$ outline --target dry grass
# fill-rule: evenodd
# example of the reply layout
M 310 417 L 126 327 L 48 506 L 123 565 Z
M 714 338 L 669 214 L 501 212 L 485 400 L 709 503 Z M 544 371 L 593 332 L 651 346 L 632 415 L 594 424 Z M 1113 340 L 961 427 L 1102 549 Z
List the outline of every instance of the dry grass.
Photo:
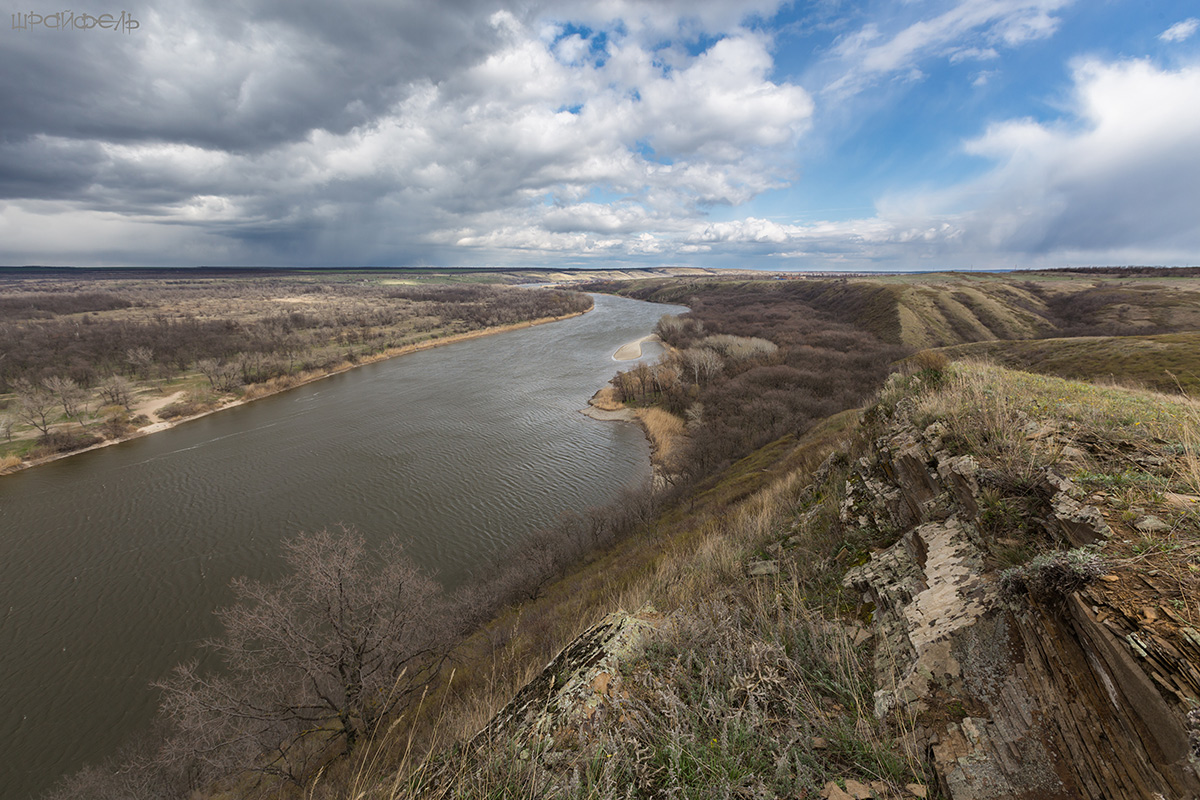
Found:
M 589 404 L 601 410 L 608 411 L 616 411 L 625 408 L 624 403 L 620 401 L 614 388 L 610 385 L 604 387 L 595 393 L 589 402 Z
M 13 455 L 0 457 L 0 473 L 17 467 L 22 464 L 22 460 L 20 457 Z
M 1030 423 L 1059 423 L 1084 432 L 1141 439 L 1155 438 L 1177 442 L 1194 433 L 1196 414 L 1200 412 L 1200 403 L 1189 398 L 1124 387 L 1104 387 L 1085 382 L 1019 372 L 983 362 L 957 362 L 949 372 L 945 389 L 920 395 L 914 408 L 919 421 L 940 420 L 978 443 L 983 454 L 1009 446 L 1017 439 L 1012 432 L 1025 429 Z M 898 397 L 908 390 L 901 381 L 894 378 L 884 394 Z
M 1189 495 L 1200 495 L 1200 404 L 1193 401 L 1186 410 L 1184 416 L 1185 424 L 1182 429 L 1182 438 L 1181 442 L 1183 450 L 1178 463 L 1177 474 L 1179 480 L 1186 488 Z
M 870 654 L 852 645 L 845 629 L 808 609 L 803 588 L 795 580 L 757 583 L 733 595 L 691 603 L 651 640 L 642 657 L 624 665 L 620 695 L 589 729 L 564 733 L 562 743 L 521 739 L 493 742 L 480 760 L 450 762 L 456 776 L 439 794 L 412 785 L 385 795 L 390 800 L 419 796 L 466 798 L 503 797 L 608 798 L 673 796 L 683 798 L 812 796 L 830 781 L 854 778 L 874 786 L 880 795 L 921 779 L 921 764 L 900 754 L 895 731 L 873 716 Z
M 1107 378 L 1117 384 L 1140 385 L 1162 392 L 1185 391 L 1195 394 L 1200 388 L 1200 331 L 1149 336 L 1103 336 L 1012 341 L 981 342 L 945 348 L 946 355 L 955 359 L 975 358 L 988 360 L 1010 368 L 1073 379 L 1095 380 Z
M 680 452 L 686 435 L 684 420 L 658 407 L 638 408 L 635 413 L 645 430 L 650 441 L 655 460 L 661 464 L 670 465 Z
M 404 721 L 378 740 L 357 764 L 371 763 L 356 774 L 336 764 L 323 780 L 330 797 L 423 797 L 410 786 L 437 769 L 455 775 L 453 797 L 519 797 L 554 796 L 546 776 L 533 771 L 513 742 L 495 742 L 493 761 L 466 765 L 453 744 L 471 739 L 511 697 L 513 692 L 533 678 L 573 638 L 607 614 L 620 609 L 637 609 L 648 603 L 660 608 L 689 608 L 698 614 L 697 599 L 756 595 L 760 587 L 746 585 L 746 564 L 791 532 L 800 497 L 814 469 L 844 435 L 857 416 L 843 414 L 784 447 L 771 449 L 770 463 L 750 458 L 740 468 L 755 478 L 754 490 L 735 502 L 725 492 L 710 490 L 617 545 L 545 591 L 543 597 L 507 612 L 473 637 L 458 653 L 453 687 L 431 695 L 415 727 Z M 591 789 L 564 797 L 604 796 L 595 780 L 578 784 Z M 739 485 L 746 479 L 736 469 L 725 478 Z M 793 609 L 799 614 L 803 605 L 798 599 Z M 774 588 L 763 596 L 773 602 Z M 580 764 L 581 776 L 589 770 Z

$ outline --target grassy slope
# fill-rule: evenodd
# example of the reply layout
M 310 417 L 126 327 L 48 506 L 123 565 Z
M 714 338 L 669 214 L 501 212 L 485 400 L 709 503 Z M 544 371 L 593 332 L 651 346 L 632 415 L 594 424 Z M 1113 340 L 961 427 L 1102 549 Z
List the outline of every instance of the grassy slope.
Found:
M 1015 369 L 1076 379 L 1105 379 L 1137 382 L 1158 391 L 1173 392 L 1181 389 L 1192 394 L 1200 394 L 1200 331 L 1151 336 L 1054 338 L 1038 340 L 980 342 L 943 348 L 942 352 L 952 359 L 981 358 Z
M 703 276 L 686 279 L 651 278 L 612 288 L 643 299 L 683 304 L 706 285 L 717 282 L 741 287 L 745 292 L 764 291 L 793 296 L 844 320 L 852 319 L 882 339 L 918 349 L 984 341 L 1029 339 L 1090 334 L 1142 335 L 1200 329 L 1200 278 L 1189 276 L 1117 277 L 1068 273 L 989 274 L 985 273 L 945 273 L 934 275 L 873 276 L 869 278 L 778 280 L 749 279 L 736 282 Z
M 832 781 L 872 784 L 899 798 L 908 784 L 927 782 L 920 757 L 904 749 L 905 727 L 878 722 L 872 712 L 874 673 L 870 644 L 854 644 L 856 599 L 844 595 L 839 578 L 875 548 L 889 544 L 880 533 L 843 527 L 837 520 L 841 489 L 857 454 L 870 447 L 882 415 L 845 412 L 800 439 L 775 442 L 732 466 L 659 521 L 650 533 L 607 552 L 521 613 L 542 620 L 533 630 L 561 641 L 614 608 L 636 609 L 646 602 L 675 613 L 674 624 L 656 638 L 645 655 L 623 666 L 623 692 L 613 714 L 571 741 L 569 753 L 549 767 L 535 758 L 544 739 L 497 740 L 481 757 L 450 756 L 455 779 L 442 787 L 452 797 L 528 796 L 593 797 L 656 796 L 668 791 L 683 797 L 807 795 Z M 905 403 L 919 426 L 941 421 L 957 447 L 976 456 L 986 468 L 1021 476 L 1063 461 L 1061 446 L 1010 434 L 1026 426 L 1053 426 L 1092 443 L 1092 453 L 1068 470 L 1080 485 L 1107 498 L 1101 506 L 1119 535 L 1104 549 L 1116 571 L 1129 576 L 1200 560 L 1200 519 L 1163 501 L 1165 492 L 1200 492 L 1196 434 L 1200 421 L 1200 406 L 1186 399 L 966 363 L 954 366 L 941 387 L 897 376 L 880 399 L 887 409 Z M 1019 534 L 1010 506 L 1028 498 L 1001 493 L 987 497 L 991 535 L 1004 542 Z M 993 569 L 1023 562 L 1054 543 L 1029 540 L 1018 550 L 998 551 Z M 1128 452 L 1174 453 L 1172 463 L 1144 472 L 1129 469 Z M 1169 534 L 1135 535 L 1129 525 L 1148 511 L 1168 521 Z M 778 576 L 748 579 L 746 566 L 761 559 L 776 561 Z M 1175 568 L 1183 597 L 1197 597 L 1196 574 Z M 814 465 L 834 449 L 845 454 L 817 480 Z M 381 797 L 420 796 L 429 786 L 410 794 L 393 783 Z M 1199 607 L 1179 611 L 1191 622 L 1200 619 Z M 544 650 L 543 664 L 557 648 Z

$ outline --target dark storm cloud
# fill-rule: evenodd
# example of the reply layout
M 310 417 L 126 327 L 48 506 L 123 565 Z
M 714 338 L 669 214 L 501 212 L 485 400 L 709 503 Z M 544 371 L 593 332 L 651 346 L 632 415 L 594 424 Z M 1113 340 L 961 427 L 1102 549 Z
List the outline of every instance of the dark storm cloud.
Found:
M 172 3 L 130 9 L 141 26 L 134 32 L 29 30 L 6 31 L 0 66 L 0 198 L 69 199 L 120 213 L 154 212 L 153 205 L 175 203 L 195 194 L 249 191 L 229 175 L 187 176 L 157 164 L 113 157 L 112 146 L 171 143 L 225 153 L 259 154 L 322 130 L 337 134 L 371 123 L 404 96 L 413 81 L 436 82 L 487 54 L 496 44 L 496 32 L 475 0 L 331 5 L 324 2 Z
M 379 115 L 404 94 L 407 83 L 417 79 L 442 80 L 447 73 L 484 56 L 494 45 L 495 34 L 475 0 L 444 2 L 327 4 L 323 2 L 179 3 L 132 10 L 142 26 L 130 34 L 108 31 L 13 31 L 0 51 L 0 107 L 5 108 L 0 137 L 9 146 L 38 134 L 119 142 L 168 141 L 232 151 L 258 151 L 302 138 L 315 128 L 342 133 Z

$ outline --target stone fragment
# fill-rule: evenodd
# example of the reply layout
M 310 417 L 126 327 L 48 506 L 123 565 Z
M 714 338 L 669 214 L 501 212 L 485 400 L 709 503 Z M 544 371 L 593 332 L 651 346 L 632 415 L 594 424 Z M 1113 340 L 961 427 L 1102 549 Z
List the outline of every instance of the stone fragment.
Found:
M 760 577 L 764 576 L 775 575 L 779 573 L 779 567 L 777 562 L 773 561 L 759 561 L 750 563 L 747 574 L 751 577 Z
M 845 779 L 845 791 L 856 800 L 871 800 L 874 793 L 870 787 L 854 779 Z
M 1083 463 L 1087 460 L 1087 456 L 1086 452 L 1078 448 L 1066 444 L 1061 451 L 1061 456 L 1064 461 L 1078 464 Z
M 926 799 L 928 795 L 927 788 L 923 785 L 914 783 L 910 783 L 905 786 L 906 791 L 918 798 Z
M 852 644 L 857 647 L 861 645 L 872 638 L 872 632 L 860 625 L 855 624 L 850 630 Z
M 811 744 L 813 749 L 822 750 L 829 748 L 828 741 L 822 737 L 813 737 Z
M 980 472 L 979 464 L 973 456 L 964 455 L 939 459 L 937 471 L 942 484 L 951 491 L 970 517 L 978 516 L 977 497 L 979 493 L 978 477 Z
M 1073 546 L 1080 547 L 1108 537 L 1112 532 L 1097 507 L 1081 504 L 1063 492 L 1059 492 L 1051 499 L 1052 522 L 1057 529 Z
M 1145 533 L 1156 533 L 1170 531 L 1172 527 L 1160 518 L 1150 515 L 1148 515 L 1135 522 L 1134 527 L 1139 531 Z
M 1026 435 L 1026 440 L 1040 440 L 1050 436 L 1058 432 L 1058 427 L 1054 422 L 1049 422 L 1039 425 L 1033 422 L 1029 422 L 1025 427 Z

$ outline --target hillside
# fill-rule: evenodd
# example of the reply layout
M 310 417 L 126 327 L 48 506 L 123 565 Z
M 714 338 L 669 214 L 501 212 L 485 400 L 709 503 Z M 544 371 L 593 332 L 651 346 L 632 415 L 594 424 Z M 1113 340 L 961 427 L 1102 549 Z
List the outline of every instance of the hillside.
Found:
M 1106 380 L 1136 383 L 1166 393 L 1181 391 L 1194 395 L 1200 392 L 1200 333 L 1193 332 L 1147 336 L 1096 336 L 1031 340 L 979 342 L 943 348 L 941 352 L 952 359 L 979 358 L 1016 369 L 1077 379 Z
M 535 539 L 469 601 L 475 631 L 453 646 L 440 680 L 385 728 L 293 787 L 268 778 L 270 761 L 219 783 L 227 794 L 324 798 L 509 797 L 969 798 L 1198 797 L 1200 787 L 1200 407 L 1166 379 L 1198 372 L 1191 325 L 1200 303 L 1186 277 L 1167 292 L 1163 277 L 1042 276 L 1031 289 L 1021 279 L 951 275 L 852 280 L 720 281 L 694 276 L 595 286 L 643 298 L 688 304 L 693 312 L 658 325 L 669 355 L 618 374 L 606 399 L 651 419 L 662 488 L 573 519 Z M 912 353 L 911 332 L 948 348 Z M 1113 381 L 1156 384 L 1170 395 L 1113 385 Z M 1000 339 L 1033 331 L 1040 339 Z
M 739 463 L 714 490 L 758 474 L 763 488 L 713 514 L 711 506 L 665 530 L 653 570 L 622 590 L 620 604 L 637 613 L 612 615 L 573 644 L 475 740 L 475 755 L 458 755 L 452 781 L 441 771 L 420 791 L 445 790 L 446 796 L 649 797 L 743 797 L 1192 797 L 1199 789 L 1197 700 L 1200 692 L 1200 458 L 1200 404 L 1184 399 L 1036 376 L 987 365 L 955 364 L 895 376 L 873 406 Z

